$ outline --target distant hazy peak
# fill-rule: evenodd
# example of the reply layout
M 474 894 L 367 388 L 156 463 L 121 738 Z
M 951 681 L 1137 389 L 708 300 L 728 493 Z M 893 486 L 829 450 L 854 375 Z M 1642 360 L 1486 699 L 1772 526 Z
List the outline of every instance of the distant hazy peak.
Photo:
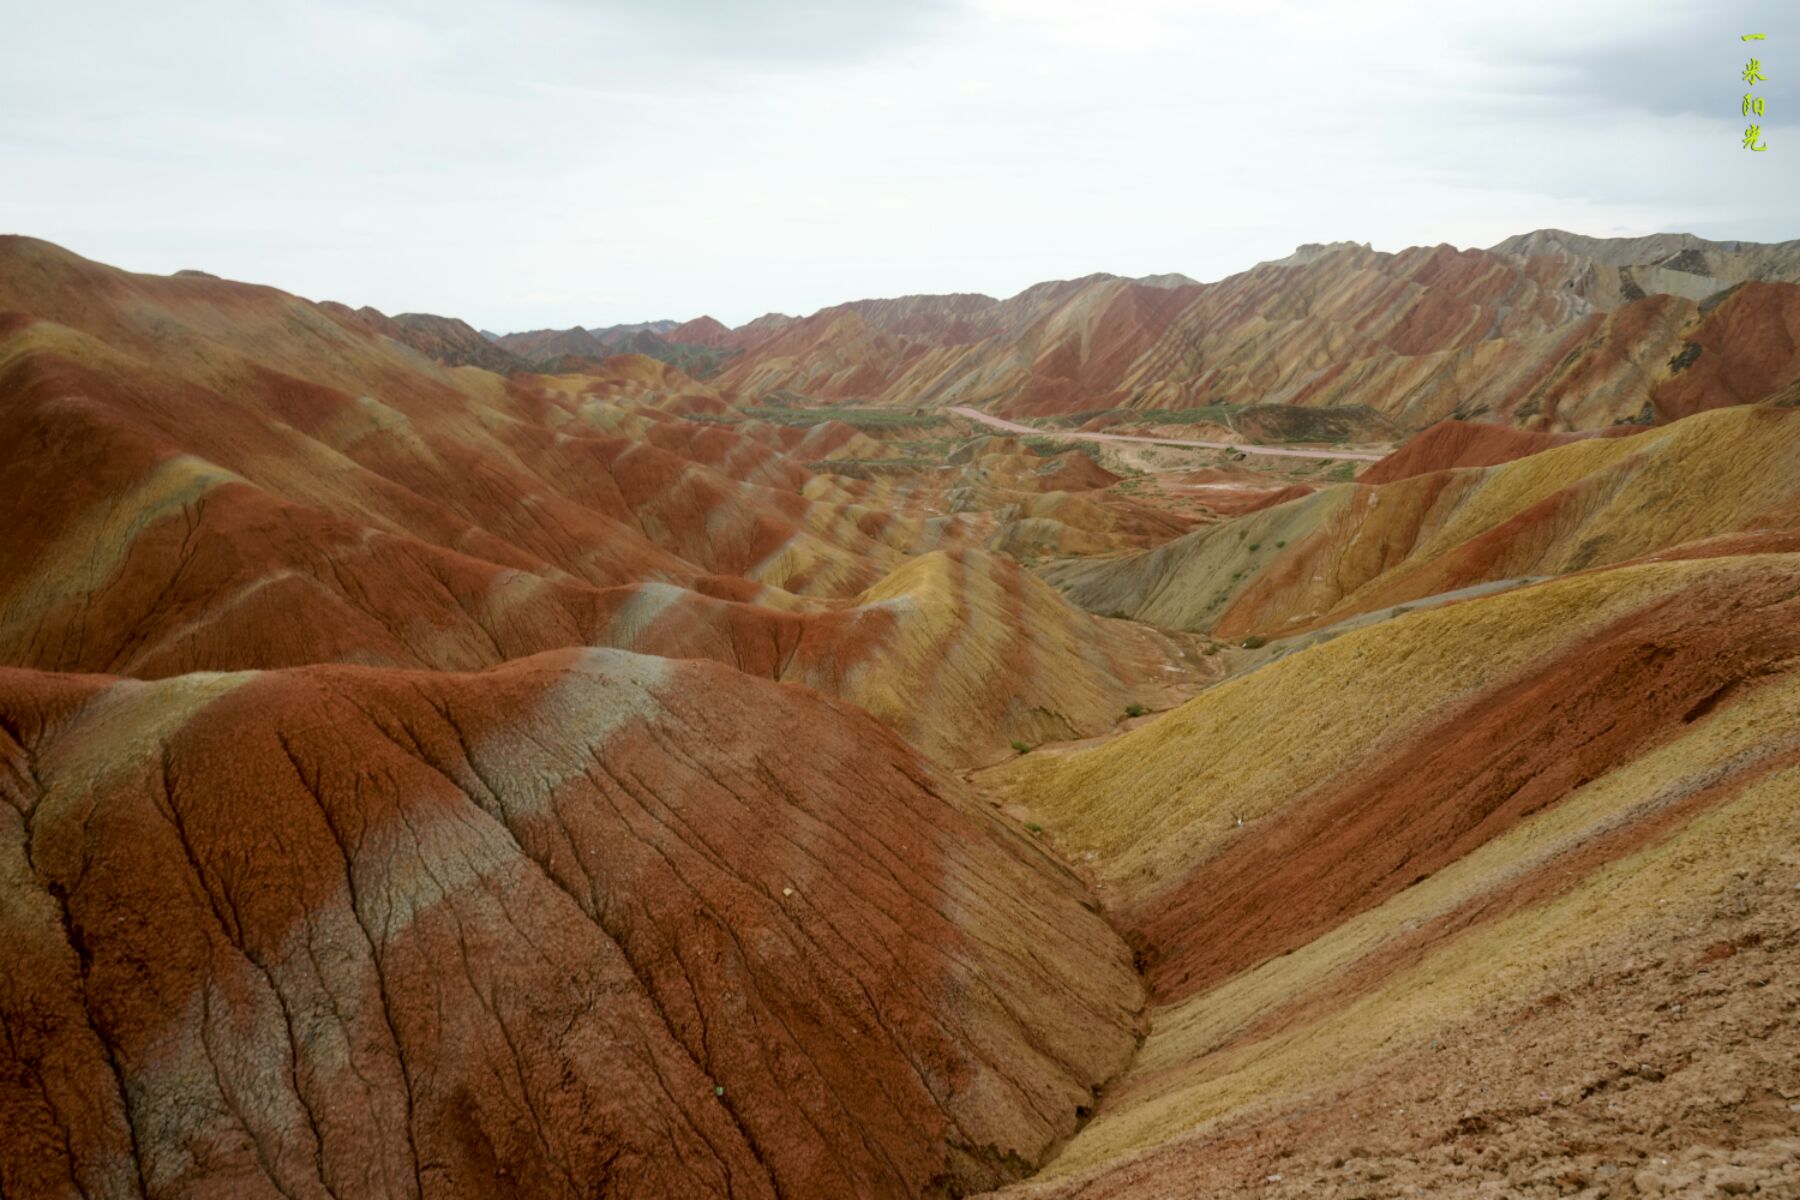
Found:
M 681 323 L 670 319 L 660 319 L 644 322 L 619 324 L 610 326 L 589 328 L 584 330 L 603 341 L 618 340 L 640 332 L 647 332 L 663 336 L 677 327 Z
M 729 339 L 731 329 L 709 315 L 701 315 L 666 332 L 667 340 L 672 343 L 711 346 L 719 346 Z
M 1345 240 L 1325 244 L 1311 243 L 1301 245 L 1291 254 L 1281 259 L 1271 260 L 1256 265 L 1260 266 L 1302 266 L 1334 253 L 1346 251 L 1372 252 L 1371 243 L 1361 243 Z
M 1769 243 L 1742 241 L 1713 241 L 1688 233 L 1668 232 L 1628 238 L 1601 238 L 1554 229 L 1541 229 L 1507 238 L 1489 248 L 1492 252 L 1525 256 L 1562 254 L 1583 257 L 1611 266 L 1652 264 L 1689 250 L 1720 253 L 1739 253 L 1751 251 L 1781 251 L 1800 252 L 1800 241 Z

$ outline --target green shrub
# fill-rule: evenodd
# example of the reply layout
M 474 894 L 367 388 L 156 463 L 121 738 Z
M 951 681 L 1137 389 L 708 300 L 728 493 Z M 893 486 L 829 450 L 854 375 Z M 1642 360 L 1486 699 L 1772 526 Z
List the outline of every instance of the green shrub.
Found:
M 1042 834 L 1042 826 L 1038 823 L 1032 822 L 1026 824 L 1026 829 L 1033 834 Z
M 1142 704 L 1132 703 L 1127 706 L 1125 711 L 1127 717 L 1135 718 L 1144 714 L 1147 710 Z
M 1253 552 L 1259 550 L 1261 542 L 1257 542 L 1248 544 L 1248 550 Z
M 1279 540 L 1275 542 L 1275 547 L 1278 549 L 1285 548 L 1286 544 L 1285 540 Z
M 1023 754 L 1029 751 L 1032 747 L 1030 744 L 1022 740 L 1015 739 L 1011 743 L 1012 748 L 1019 754 Z
M 1254 635 L 1243 640 L 1240 646 L 1245 649 L 1257 649 L 1263 647 L 1268 642 L 1265 637 L 1258 635 Z

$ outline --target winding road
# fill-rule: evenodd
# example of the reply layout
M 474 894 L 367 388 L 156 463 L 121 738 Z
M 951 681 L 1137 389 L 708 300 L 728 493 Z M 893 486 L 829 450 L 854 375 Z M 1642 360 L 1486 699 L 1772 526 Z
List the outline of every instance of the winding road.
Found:
M 949 411 L 1003 431 L 1079 441 L 1154 444 L 1238 451 L 1242 453 L 1294 458 L 1375 461 L 1380 460 L 1385 455 L 1363 452 L 1302 449 L 1160 437 L 1143 437 L 1102 433 L 1042 429 L 999 418 L 968 407 L 952 406 Z

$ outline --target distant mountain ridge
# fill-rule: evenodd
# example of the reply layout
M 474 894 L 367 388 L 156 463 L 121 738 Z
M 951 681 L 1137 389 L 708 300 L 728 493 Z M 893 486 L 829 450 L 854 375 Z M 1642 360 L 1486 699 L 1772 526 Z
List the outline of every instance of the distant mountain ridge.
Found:
M 1173 273 L 1130 278 L 1106 273 L 1036 284 L 1005 300 L 972 292 L 851 300 L 800 318 L 772 312 L 732 329 L 711 317 L 490 335 L 445 318 L 409 317 L 387 333 L 443 361 L 501 370 L 576 371 L 622 351 L 653 357 L 750 399 L 783 392 L 837 402 L 931 408 L 967 403 L 1022 416 L 1119 410 L 1190 410 L 1229 405 L 1367 408 L 1402 429 L 1454 418 L 1564 431 L 1663 420 L 1701 409 L 1755 400 L 1800 380 L 1800 242 L 1713 241 L 1682 233 L 1606 239 L 1543 228 L 1479 249 L 1416 247 L 1390 253 L 1353 241 L 1314 243 L 1211 284 Z M 484 356 L 479 339 L 511 357 Z
M 525 361 L 536 365 L 552 359 L 571 356 L 603 358 L 610 352 L 608 345 L 589 330 L 577 326 L 562 330 L 546 329 L 504 334 L 495 343 Z
M 1776 243 L 1762 243 L 1736 240 L 1714 241 L 1686 233 L 1660 233 L 1637 237 L 1601 238 L 1554 229 L 1541 229 L 1504 239 L 1488 248 L 1496 253 L 1530 256 L 1560 253 L 1583 257 L 1614 266 L 1654 263 L 1688 251 L 1719 254 L 1734 253 L 1758 255 L 1787 260 L 1793 265 L 1800 264 L 1800 239 Z
M 619 344 L 636 334 L 646 332 L 660 336 L 668 334 L 677 328 L 679 323 L 673 320 L 661 319 L 652 321 L 590 328 L 587 331 L 604 344 L 611 345 Z
M 730 331 L 709 317 L 682 324 L 669 319 L 591 328 L 547 329 L 510 333 L 494 337 L 494 344 L 514 356 L 523 368 L 549 373 L 577 371 L 597 366 L 615 354 L 640 354 L 674 365 L 700 379 L 715 374 L 733 351 L 724 345 Z M 671 336 L 685 329 L 703 340 L 690 343 Z
M 1415 430 L 1450 416 L 1555 431 L 1664 420 L 1702 409 L 1757 400 L 1800 376 L 1800 243 L 1710 242 L 1687 234 L 1604 240 L 1544 229 L 1483 249 L 1416 247 L 1391 253 L 1350 241 L 1300 246 L 1293 254 L 1207 285 L 1162 275 L 1139 281 L 1108 274 L 1037 284 L 1004 301 L 971 294 L 854 301 L 771 327 L 719 376 L 718 385 L 751 396 L 784 391 L 842 402 L 933 408 L 969 403 L 1013 416 L 1135 410 L 1188 410 L 1220 405 L 1362 406 Z
M 478 366 L 504 375 L 525 368 L 525 363 L 493 339 L 475 330 L 460 319 L 429 314 L 405 313 L 390 317 L 369 306 L 353 310 L 346 305 L 326 300 L 320 307 L 341 317 L 349 319 L 423 353 L 434 360 L 455 366 Z

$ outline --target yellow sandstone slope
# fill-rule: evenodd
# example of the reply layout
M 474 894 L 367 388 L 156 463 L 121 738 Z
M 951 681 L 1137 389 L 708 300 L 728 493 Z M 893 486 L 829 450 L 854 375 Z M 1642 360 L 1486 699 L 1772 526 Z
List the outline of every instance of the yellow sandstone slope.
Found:
M 1599 1163 L 1707 1173 L 1706 1144 L 1736 1145 L 1742 1167 L 1780 1193 L 1794 1146 L 1800 985 L 1769 973 L 1793 950 L 1800 827 L 1800 554 L 1766 554 L 1624 566 L 1413 614 L 1273 662 L 1095 750 L 1024 758 L 988 774 L 1004 798 L 1027 807 L 1060 851 L 1093 873 L 1105 904 L 1137 950 L 1152 993 L 1152 1030 L 1132 1067 L 1027 1194 L 1143 1198 L 1266 1185 L 1272 1194 L 1312 1195 L 1329 1180 L 1349 1195 L 1403 1193 L 1363 1187 L 1345 1161 L 1430 1188 L 1473 1179 L 1476 1165 L 1595 1172 Z M 1704 987 L 1711 964 L 1730 957 L 1740 987 Z M 1681 1070 L 1680 1087 L 1637 1092 L 1639 1063 L 1658 1079 Z M 1672 1004 L 1694 1023 L 1669 1028 Z
M 1433 471 L 1379 486 L 1344 485 L 1191 534 L 1154 550 L 1112 559 L 1058 563 L 1044 577 L 1090 611 L 1131 617 L 1167 628 L 1211 631 L 1224 638 L 1280 637 L 1328 626 L 1346 618 L 1481 584 L 1566 573 L 1626 561 L 1706 539 L 1750 534 L 1766 545 L 1789 545 L 1800 524 L 1800 410 L 1746 406 L 1703 413 L 1633 437 L 1581 441 L 1493 467 Z
M 1218 676 L 1219 668 L 1200 654 L 1199 639 L 1091 617 L 1006 559 L 972 550 L 918 556 L 862 595 L 842 626 L 844 638 L 869 638 L 866 651 L 856 658 L 841 654 L 782 677 L 848 697 L 938 760 L 956 764 L 989 763 L 1012 754 L 1009 743 L 1074 739 L 1110 731 L 1133 704 L 1164 709 Z M 853 663 L 841 676 L 826 676 L 845 662 Z

